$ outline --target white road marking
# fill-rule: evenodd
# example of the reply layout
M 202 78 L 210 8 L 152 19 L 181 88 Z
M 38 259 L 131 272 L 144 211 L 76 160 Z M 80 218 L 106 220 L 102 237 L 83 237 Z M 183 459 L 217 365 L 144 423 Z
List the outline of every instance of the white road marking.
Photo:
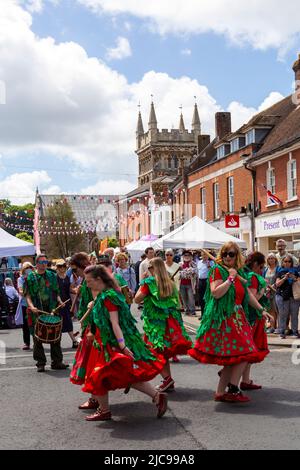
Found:
M 23 358 L 27 358 L 27 357 L 32 359 L 32 350 L 30 355 L 30 353 L 26 355 L 16 355 L 6 356 L 6 359 Z M 63 352 L 63 355 L 70 355 L 74 354 L 74 355 L 77 353 L 73 352 Z M 46 353 L 46 356 L 50 357 L 50 353 Z

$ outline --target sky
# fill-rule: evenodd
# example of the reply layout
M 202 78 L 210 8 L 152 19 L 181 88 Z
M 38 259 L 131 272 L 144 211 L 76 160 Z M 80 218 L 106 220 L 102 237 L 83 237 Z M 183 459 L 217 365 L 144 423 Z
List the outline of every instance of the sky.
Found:
M 198 105 L 203 133 L 214 135 L 214 116 L 217 111 L 231 111 L 234 130 L 246 122 L 256 113 L 292 93 L 294 84 L 292 65 L 300 51 L 300 3 L 293 0 L 250 0 L 246 3 L 238 0 L 118 0 L 0 0 L 0 198 L 8 198 L 18 204 L 33 202 L 37 186 L 42 193 L 101 194 L 123 194 L 136 187 L 138 170 L 135 149 L 135 134 L 139 102 L 145 129 L 147 129 L 151 98 L 153 94 L 159 129 L 178 127 L 181 105 L 186 127 L 190 130 L 195 97 Z

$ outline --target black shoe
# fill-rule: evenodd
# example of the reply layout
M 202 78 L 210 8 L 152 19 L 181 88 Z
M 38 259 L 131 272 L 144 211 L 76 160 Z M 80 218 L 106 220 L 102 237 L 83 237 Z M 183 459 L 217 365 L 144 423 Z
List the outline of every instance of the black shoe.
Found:
M 61 363 L 59 364 L 53 364 L 51 365 L 51 369 L 56 370 L 65 370 L 70 367 L 69 366 L 68 364 Z
M 37 372 L 41 373 L 44 372 L 45 372 L 45 366 L 44 365 L 41 365 L 37 366 Z

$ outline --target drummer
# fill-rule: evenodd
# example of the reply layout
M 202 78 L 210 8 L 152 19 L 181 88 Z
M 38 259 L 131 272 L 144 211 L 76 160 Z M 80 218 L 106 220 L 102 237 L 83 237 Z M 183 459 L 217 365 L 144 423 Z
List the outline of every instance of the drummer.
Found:
M 39 254 L 36 259 L 36 270 L 30 273 L 27 279 L 27 284 L 24 289 L 29 311 L 28 318 L 28 322 L 33 339 L 33 357 L 37 362 L 36 364 L 38 372 L 45 372 L 46 358 L 44 350 L 43 343 L 34 337 L 34 330 L 35 324 L 40 313 L 39 311 L 47 312 L 51 313 L 56 308 L 58 304 L 63 304 L 59 295 L 57 276 L 54 272 L 47 269 L 48 259 L 45 254 Z M 63 363 L 63 356 L 61 348 L 61 341 L 50 344 L 51 358 L 51 369 L 60 370 L 64 370 L 69 366 Z

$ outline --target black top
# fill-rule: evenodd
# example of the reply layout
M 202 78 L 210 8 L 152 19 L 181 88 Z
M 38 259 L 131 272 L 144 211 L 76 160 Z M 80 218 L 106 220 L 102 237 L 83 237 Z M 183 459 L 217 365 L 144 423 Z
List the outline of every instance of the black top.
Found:
M 61 300 L 64 302 L 70 299 L 70 278 L 67 276 L 63 279 L 58 276 L 57 277 L 59 287 Z
M 288 300 L 292 298 L 293 298 L 293 288 L 292 290 L 293 282 L 291 278 L 290 280 L 286 280 L 280 287 L 277 287 L 277 295 L 280 295 L 283 299 L 284 300 Z M 286 269 L 280 269 L 277 274 L 276 279 L 282 279 L 289 271 L 297 277 L 299 277 L 299 274 L 296 268 L 294 268 L 290 270 Z

